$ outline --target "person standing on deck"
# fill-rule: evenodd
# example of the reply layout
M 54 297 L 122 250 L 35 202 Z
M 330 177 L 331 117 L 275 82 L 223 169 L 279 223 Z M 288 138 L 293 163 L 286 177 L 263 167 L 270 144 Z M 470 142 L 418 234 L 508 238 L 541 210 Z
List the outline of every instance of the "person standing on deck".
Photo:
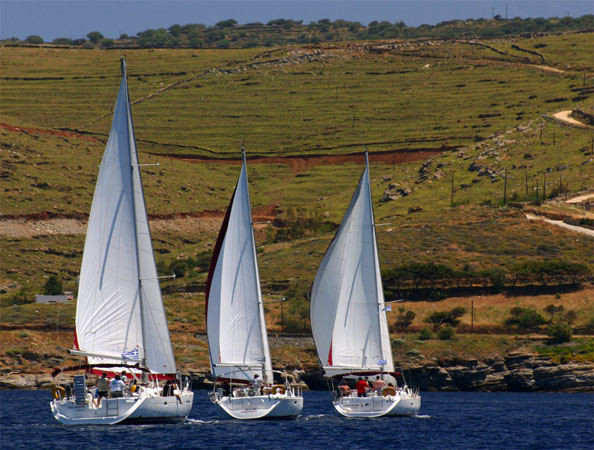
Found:
M 114 379 L 112 380 L 110 384 L 111 392 L 111 396 L 114 397 L 123 397 L 124 392 L 125 384 L 120 378 L 120 375 L 116 375 Z
M 358 397 L 364 397 L 366 396 L 366 392 L 370 389 L 369 384 L 368 382 L 361 377 L 359 377 L 359 379 L 355 386 L 357 393 Z
M 97 384 L 97 395 L 98 399 L 95 402 L 96 407 L 100 407 L 101 403 L 102 397 L 106 397 L 108 394 L 110 383 L 109 379 L 107 377 L 107 373 L 103 372 L 102 376 L 99 380 Z
M 379 377 L 381 376 L 377 376 L 375 382 L 374 380 L 373 385 L 372 387 L 375 392 L 376 390 L 377 395 L 381 397 L 384 387 L 386 387 L 386 382 Z

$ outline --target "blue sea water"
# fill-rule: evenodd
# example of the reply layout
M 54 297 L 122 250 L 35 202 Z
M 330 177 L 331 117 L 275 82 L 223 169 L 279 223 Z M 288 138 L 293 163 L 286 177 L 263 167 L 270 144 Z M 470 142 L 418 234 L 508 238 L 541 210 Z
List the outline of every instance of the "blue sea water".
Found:
M 304 410 L 297 420 L 241 421 L 219 418 L 215 406 L 207 399 L 207 391 L 196 391 L 191 417 L 183 424 L 170 425 L 63 426 L 52 417 L 49 407 L 50 395 L 49 391 L 0 391 L 0 447 L 8 449 L 148 449 L 152 448 L 175 449 L 263 448 L 268 449 L 533 449 L 594 449 L 594 396 L 585 394 L 485 393 L 451 393 L 423 392 L 420 416 L 410 418 L 348 419 L 338 416 L 331 404 L 329 392 L 304 392 Z

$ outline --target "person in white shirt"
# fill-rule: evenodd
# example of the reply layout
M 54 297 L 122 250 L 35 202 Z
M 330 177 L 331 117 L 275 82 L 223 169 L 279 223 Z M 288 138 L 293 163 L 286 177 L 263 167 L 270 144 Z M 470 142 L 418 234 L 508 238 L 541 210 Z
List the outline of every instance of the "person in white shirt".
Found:
M 125 386 L 125 383 L 120 379 L 120 375 L 116 375 L 114 379 L 112 380 L 110 384 L 111 396 L 114 397 L 123 397 L 124 390 Z

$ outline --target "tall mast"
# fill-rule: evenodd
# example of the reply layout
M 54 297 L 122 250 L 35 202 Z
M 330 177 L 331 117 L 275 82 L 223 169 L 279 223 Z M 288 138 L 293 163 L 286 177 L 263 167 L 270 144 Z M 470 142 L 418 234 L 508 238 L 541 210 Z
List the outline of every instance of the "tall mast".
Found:
M 134 215 L 133 228 L 134 226 L 135 249 L 137 265 L 140 323 L 142 339 L 142 366 L 146 366 L 146 351 L 145 349 L 146 339 L 143 298 L 142 281 L 142 277 L 140 273 L 140 264 L 138 246 L 137 213 L 135 197 L 133 194 L 131 198 Z M 130 145 L 131 155 L 130 159 L 131 163 L 130 169 L 132 173 L 131 181 L 134 192 L 134 170 L 140 170 L 138 166 L 138 156 L 135 143 L 135 138 L 130 106 L 129 93 L 127 81 L 126 64 L 125 58 L 121 58 L 121 63 L 122 79 L 124 80 L 126 89 L 126 106 L 128 122 L 129 141 Z M 132 162 L 136 159 L 136 165 Z M 142 183 L 139 188 L 142 190 Z
M 378 260 L 377 243 L 375 229 L 375 223 L 371 190 L 369 170 L 369 165 L 368 152 L 366 149 L 365 154 L 365 159 L 366 181 L 368 187 L 369 203 L 369 212 L 370 216 L 373 245 L 372 245 L 374 256 L 374 262 L 376 266 L 374 271 L 376 288 L 376 299 L 378 306 L 378 312 L 377 316 L 378 320 L 378 329 L 380 333 L 379 345 L 381 354 L 383 359 L 384 351 L 381 336 L 382 321 L 381 320 L 382 314 L 386 314 L 382 311 L 383 305 L 383 298 L 378 294 L 382 291 L 381 280 L 377 277 L 378 270 L 377 266 Z

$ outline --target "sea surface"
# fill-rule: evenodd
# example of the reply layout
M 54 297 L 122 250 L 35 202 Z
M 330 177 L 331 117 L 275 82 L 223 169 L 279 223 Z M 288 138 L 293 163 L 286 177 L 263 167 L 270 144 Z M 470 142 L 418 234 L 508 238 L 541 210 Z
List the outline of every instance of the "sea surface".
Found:
M 0 445 L 2 449 L 153 449 L 228 449 L 410 449 L 594 449 L 594 396 L 590 394 L 482 393 L 440 392 L 423 392 L 420 416 L 408 418 L 350 419 L 341 417 L 333 410 L 329 392 L 305 392 L 303 414 L 295 420 L 242 421 L 218 418 L 216 407 L 207 399 L 207 391 L 196 391 L 191 415 L 184 424 L 170 425 L 63 426 L 52 417 L 49 406 L 50 391 L 0 391 Z

